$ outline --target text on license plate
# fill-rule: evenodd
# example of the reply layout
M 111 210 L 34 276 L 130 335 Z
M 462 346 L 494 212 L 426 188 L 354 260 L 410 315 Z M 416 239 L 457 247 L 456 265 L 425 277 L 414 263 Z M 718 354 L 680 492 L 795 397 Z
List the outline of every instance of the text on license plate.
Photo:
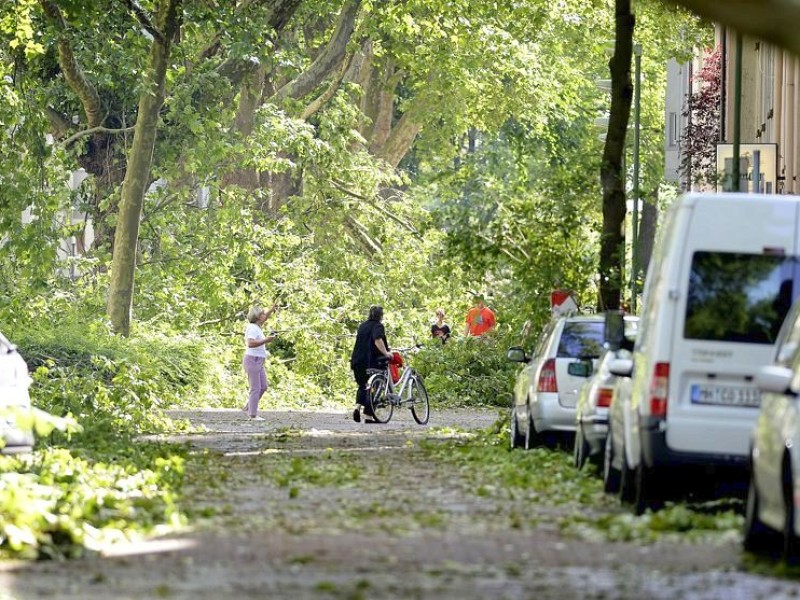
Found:
M 734 406 L 757 407 L 760 405 L 760 392 L 757 388 L 748 387 L 720 386 L 696 384 L 691 386 L 691 402 L 697 404 L 705 404 Z

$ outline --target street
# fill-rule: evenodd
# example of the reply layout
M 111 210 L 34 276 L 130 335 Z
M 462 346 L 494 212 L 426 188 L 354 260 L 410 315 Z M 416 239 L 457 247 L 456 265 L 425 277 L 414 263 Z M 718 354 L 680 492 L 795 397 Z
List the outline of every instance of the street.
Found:
M 168 598 L 185 599 L 254 598 L 330 599 L 405 598 L 447 599 L 680 598 L 712 599 L 797 598 L 800 583 L 743 572 L 740 538 L 728 535 L 700 539 L 614 542 L 563 532 L 558 523 L 576 511 L 591 519 L 623 510 L 609 502 L 587 513 L 580 505 L 529 493 L 508 493 L 491 485 L 477 485 L 468 468 L 439 458 L 430 445 L 446 444 L 497 421 L 497 410 L 434 410 L 428 427 L 417 426 L 406 411 L 399 411 L 389 425 L 355 424 L 347 413 L 262 412 L 265 422 L 253 422 L 235 410 L 175 411 L 171 414 L 208 430 L 177 438 L 191 443 L 184 503 L 192 525 L 185 530 L 146 541 L 116 544 L 99 556 L 67 562 L 6 563 L 0 570 L 0 599 L 120 599 Z

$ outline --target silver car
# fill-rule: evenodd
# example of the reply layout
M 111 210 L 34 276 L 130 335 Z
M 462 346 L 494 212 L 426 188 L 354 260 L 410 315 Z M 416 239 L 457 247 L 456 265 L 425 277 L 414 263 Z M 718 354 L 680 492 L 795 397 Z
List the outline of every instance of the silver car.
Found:
M 558 318 L 550 322 L 540 336 L 531 357 L 520 347 L 509 348 L 508 360 L 524 363 L 516 378 L 510 417 L 512 447 L 523 447 L 529 449 L 546 441 L 545 437 L 557 432 L 574 432 L 576 424 L 575 416 L 579 389 L 585 383 L 602 351 L 604 342 L 604 315 L 582 315 Z
M 609 363 L 616 358 L 630 358 L 632 345 L 638 329 L 639 318 L 634 316 L 624 316 L 624 332 L 621 340 L 609 340 L 606 335 L 606 349 L 597 364 L 594 373 L 580 390 L 576 411 L 576 433 L 574 447 L 574 463 L 577 469 L 582 469 L 588 459 L 601 466 L 608 428 L 609 410 L 617 378 L 609 369 Z
M 0 333 L 0 453 L 9 454 L 31 452 L 34 442 L 33 433 L 29 426 L 21 426 L 19 419 L 31 413 L 31 404 L 28 390 L 32 381 L 28 373 L 27 365 L 14 346 Z
M 798 515 L 798 502 L 800 486 L 800 357 L 800 303 L 796 303 L 787 317 L 778 337 L 776 356 L 773 364 L 763 367 L 755 373 L 755 383 L 761 392 L 761 405 L 751 442 L 749 469 L 750 479 L 745 513 L 744 546 L 747 551 L 771 553 L 778 550 L 787 562 L 796 562 L 800 555 L 800 519 Z

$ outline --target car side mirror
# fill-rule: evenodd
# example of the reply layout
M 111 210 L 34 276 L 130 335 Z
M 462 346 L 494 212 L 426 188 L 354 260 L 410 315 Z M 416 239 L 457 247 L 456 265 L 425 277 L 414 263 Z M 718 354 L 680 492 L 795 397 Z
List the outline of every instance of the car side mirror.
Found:
M 764 366 L 757 370 L 754 379 L 755 386 L 762 391 L 783 394 L 789 394 L 795 396 L 796 394 L 791 391 L 790 386 L 793 375 L 791 369 L 775 365 Z
M 593 371 L 593 367 L 591 361 L 576 361 L 568 364 L 568 374 L 572 376 L 587 378 L 591 375 Z
M 612 350 L 620 349 L 625 339 L 625 332 L 624 313 L 621 311 L 605 311 L 604 336 L 604 343 Z
M 610 373 L 617 376 L 624 377 L 630 377 L 633 370 L 633 359 L 617 358 L 609 361 L 608 366 Z
M 510 361 L 523 363 L 528 362 L 528 358 L 525 353 L 524 349 L 520 347 L 510 347 L 507 352 L 507 359 Z

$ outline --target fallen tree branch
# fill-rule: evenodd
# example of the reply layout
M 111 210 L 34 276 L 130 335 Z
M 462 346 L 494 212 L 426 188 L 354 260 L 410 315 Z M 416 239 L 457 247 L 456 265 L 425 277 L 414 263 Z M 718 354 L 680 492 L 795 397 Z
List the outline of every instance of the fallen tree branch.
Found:
M 397 216 L 387 209 L 378 205 L 375 201 L 363 195 L 349 189 L 342 184 L 334 180 L 329 180 L 332 185 L 338 190 L 350 196 L 363 201 L 373 208 L 379 211 L 415 235 L 421 238 L 421 234 L 409 223 Z

